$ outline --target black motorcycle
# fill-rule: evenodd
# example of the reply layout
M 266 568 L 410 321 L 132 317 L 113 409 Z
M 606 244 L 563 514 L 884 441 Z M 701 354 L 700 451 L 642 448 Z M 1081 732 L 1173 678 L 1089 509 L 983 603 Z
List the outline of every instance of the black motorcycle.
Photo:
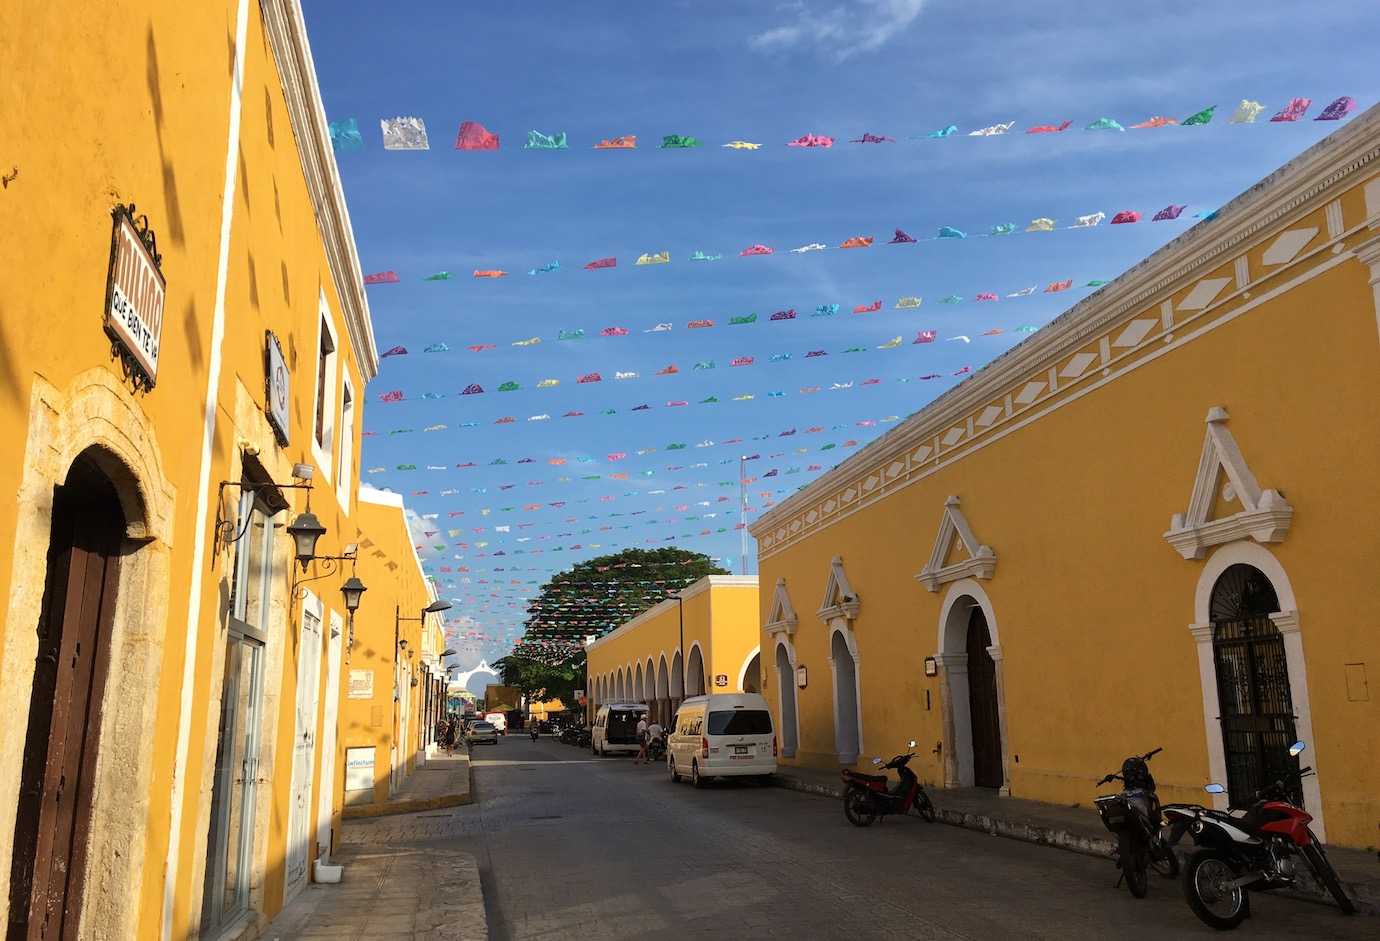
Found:
M 659 763 L 664 759 L 666 752 L 666 739 L 664 735 L 649 738 L 647 749 L 648 763 L 654 762 Z
M 1146 754 L 1125 759 L 1119 773 L 1110 773 L 1097 782 L 1097 786 L 1120 780 L 1124 786 L 1120 794 L 1097 797 L 1094 802 L 1104 824 L 1118 839 L 1117 864 L 1121 871 L 1118 888 L 1123 880 L 1133 897 L 1144 898 L 1148 889 L 1148 871 L 1152 868 L 1165 878 L 1175 878 L 1179 872 L 1179 863 L 1174 851 L 1161 836 L 1162 814 L 1154 780 L 1148 767 L 1148 761 L 1163 749 L 1157 748 Z

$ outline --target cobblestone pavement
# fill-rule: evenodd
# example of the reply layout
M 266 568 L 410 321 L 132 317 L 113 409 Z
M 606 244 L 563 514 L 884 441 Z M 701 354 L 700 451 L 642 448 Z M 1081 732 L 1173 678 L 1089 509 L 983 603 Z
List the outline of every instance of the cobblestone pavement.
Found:
M 1214 937 L 1187 909 L 1178 883 L 1155 879 L 1145 901 L 1114 887 L 1117 871 L 1106 861 L 908 818 L 887 820 L 863 830 L 848 825 L 836 801 L 753 784 L 719 783 L 702 790 L 670 783 L 664 769 L 615 758 L 601 759 L 559 743 L 507 736 L 498 747 L 475 750 L 475 804 L 446 811 L 352 823 L 346 839 L 464 850 L 478 857 L 493 939 L 629 939 L 646 937 L 980 939 L 1165 939 Z M 1254 915 L 1242 929 L 1253 938 L 1375 938 L 1377 921 L 1347 917 L 1320 905 L 1255 895 Z

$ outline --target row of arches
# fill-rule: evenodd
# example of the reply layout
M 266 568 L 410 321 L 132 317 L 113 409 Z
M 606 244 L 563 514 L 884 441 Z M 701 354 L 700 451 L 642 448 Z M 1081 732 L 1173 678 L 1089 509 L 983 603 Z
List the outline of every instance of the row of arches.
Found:
M 1191 627 L 1198 651 L 1211 778 L 1225 783 L 1233 800 L 1241 800 L 1263 782 L 1298 764 L 1287 753 L 1292 741 L 1313 737 L 1297 612 L 1289 580 L 1278 560 L 1261 545 L 1240 541 L 1214 552 L 1200 577 L 1194 600 L 1195 622 Z M 994 603 L 975 578 L 950 582 L 939 616 L 936 658 L 940 679 L 945 786 L 978 786 L 1008 790 L 1010 778 L 1007 707 L 1002 680 L 1003 654 Z M 863 746 L 859 659 L 850 619 L 833 618 L 828 621 L 832 684 L 834 748 L 842 765 L 855 762 Z M 778 721 L 784 757 L 796 754 L 800 736 L 795 651 L 790 631 L 776 631 L 771 657 L 776 669 Z M 1299 797 L 1319 821 L 1323 807 L 1316 776 L 1304 777 Z
M 673 651 L 669 660 L 664 652 L 655 660 L 649 656 L 644 662 L 626 665 L 592 679 L 590 693 L 594 709 L 611 702 L 639 702 L 648 704 L 654 717 L 664 724 L 672 718 L 680 702 L 690 696 L 704 695 L 710 687 L 699 643 L 690 646 L 689 658 L 682 673 L 680 650 Z M 760 692 L 760 658 L 755 648 L 748 656 L 740 671 L 737 688 L 747 692 Z

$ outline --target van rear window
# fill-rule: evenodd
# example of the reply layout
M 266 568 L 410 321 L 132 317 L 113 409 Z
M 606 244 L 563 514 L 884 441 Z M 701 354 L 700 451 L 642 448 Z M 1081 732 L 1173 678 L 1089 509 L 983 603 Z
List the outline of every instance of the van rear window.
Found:
M 770 714 L 765 710 L 734 710 L 710 712 L 708 716 L 707 730 L 709 735 L 764 735 L 773 733 Z

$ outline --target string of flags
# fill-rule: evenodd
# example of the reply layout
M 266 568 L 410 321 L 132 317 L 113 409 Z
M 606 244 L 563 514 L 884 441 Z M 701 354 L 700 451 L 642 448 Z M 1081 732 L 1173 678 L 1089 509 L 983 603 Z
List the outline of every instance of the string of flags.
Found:
M 1137 209 L 1118 209 L 1109 216 L 1104 210 L 1074 216 L 1069 224 L 1060 225 L 1054 217 L 1037 216 L 1023 225 L 1010 221 L 994 223 L 984 231 L 971 231 L 948 225 L 939 226 L 934 235 L 916 236 L 901 228 L 895 228 L 890 239 L 878 243 L 878 236 L 856 235 L 847 237 L 834 246 L 838 250 L 870 249 L 877 245 L 917 245 L 930 242 L 948 242 L 1097 228 L 1106 220 L 1110 226 L 1141 223 L 1148 213 L 1150 222 L 1165 222 L 1192 219 L 1207 221 L 1216 217 L 1216 210 L 1205 210 L 1188 217 L 1183 217 L 1187 204 L 1170 203 L 1158 210 L 1143 212 Z M 366 274 L 362 280 L 365 287 L 401 283 L 402 279 L 394 268 Z M 659 266 L 673 263 L 669 249 L 640 254 L 633 263 L 633 267 Z M 736 257 L 747 258 L 777 255 L 777 248 L 760 243 L 753 243 L 738 251 Z M 783 250 L 781 254 L 804 255 L 830 250 L 830 244 L 814 241 Z M 617 255 L 592 259 L 581 267 L 586 271 L 599 271 L 619 268 Z M 499 280 L 509 278 L 510 272 L 503 268 L 484 268 L 472 270 L 472 279 Z M 427 283 L 453 281 L 464 275 L 442 269 L 420 278 Z M 526 271 L 528 277 L 552 274 L 563 270 L 558 259 Z M 712 254 L 697 249 L 688 256 L 690 262 L 714 262 L 724 259 L 722 251 Z
M 379 119 L 382 146 L 384 150 L 415 151 L 431 149 L 429 132 L 424 118 L 413 114 Z M 1082 125 L 1083 130 L 1092 132 L 1160 129 L 1175 126 L 1203 126 L 1213 122 L 1218 107 L 1215 103 L 1178 120 L 1159 113 L 1129 124 L 1104 115 Z M 472 119 L 460 122 L 452 148 L 458 151 L 499 151 L 502 146 L 501 136 Z M 958 124 L 950 124 L 907 138 L 912 141 L 927 141 L 959 136 L 980 138 L 1007 135 L 1017 126 L 1015 120 L 960 131 Z M 363 150 L 365 142 L 356 117 L 329 122 L 328 128 L 334 149 L 339 153 Z M 571 142 L 566 131 L 546 132 L 529 130 L 520 149 L 538 151 L 570 151 Z M 1292 123 L 1304 119 L 1312 105 L 1312 98 L 1293 97 L 1277 110 L 1265 123 Z M 1351 96 L 1343 95 L 1326 104 L 1313 121 L 1341 121 L 1353 113 L 1358 105 Z M 808 132 L 778 145 L 799 149 L 830 149 L 842 141 L 830 134 Z M 638 134 L 623 134 L 596 140 L 591 149 L 603 151 L 628 151 L 642 149 Z M 1227 122 L 1234 124 L 1254 124 L 1268 108 L 1259 101 L 1243 98 Z M 688 150 L 705 146 L 699 138 L 689 134 L 665 134 L 650 148 L 660 150 Z M 1032 135 L 1064 133 L 1074 128 L 1075 122 L 1067 119 L 1030 125 L 1023 133 Z M 898 138 L 866 131 L 857 137 L 846 139 L 846 143 L 860 145 L 896 144 Z M 761 150 L 764 143 L 734 139 L 718 145 L 719 149 L 750 152 Z

